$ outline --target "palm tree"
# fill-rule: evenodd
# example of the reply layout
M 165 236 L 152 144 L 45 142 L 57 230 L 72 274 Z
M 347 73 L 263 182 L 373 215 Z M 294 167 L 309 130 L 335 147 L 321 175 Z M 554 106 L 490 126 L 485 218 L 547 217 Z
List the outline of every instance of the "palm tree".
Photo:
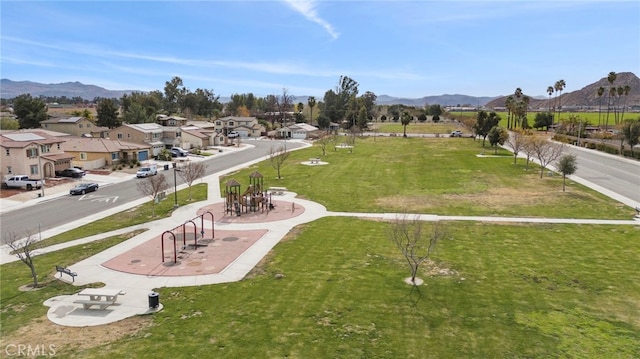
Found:
M 525 95 L 522 100 L 523 104 L 523 116 L 520 122 L 521 123 L 521 127 L 522 129 L 526 129 L 529 127 L 527 117 L 528 111 L 528 107 L 530 102 L 530 98 L 529 97 Z
M 559 97 L 558 94 L 556 97 L 557 103 L 558 121 L 560 121 L 561 101 L 561 96 L 562 92 L 566 85 L 565 81 L 562 79 L 557 81 L 554 85 L 554 89 L 559 93 Z
M 627 98 L 629 93 L 631 89 L 630 85 L 625 85 L 623 89 L 623 91 L 625 98 L 624 103 L 622 109 L 621 123 L 625 122 L 624 121 L 624 113 L 626 108 Z
M 601 86 L 600 86 L 597 91 L 597 95 L 599 99 L 599 109 L 598 113 L 599 115 L 598 126 L 602 125 L 601 124 L 601 105 L 602 97 L 605 91 L 605 88 Z
M 401 123 L 403 127 L 403 137 L 407 137 L 406 132 L 406 126 L 413 120 L 413 116 L 407 111 L 404 111 L 401 116 Z
M 621 86 L 620 86 L 616 88 L 617 102 L 617 103 L 615 107 L 615 112 L 616 124 L 621 123 L 621 121 L 618 117 L 618 112 L 620 109 L 620 103 L 624 94 L 624 88 Z
M 514 100 L 513 96 L 508 96 L 505 101 L 505 105 L 508 111 L 507 124 L 507 128 L 510 129 L 511 127 L 511 117 L 514 101 Z
M 548 105 L 548 111 L 551 112 L 551 96 L 554 92 L 555 91 L 553 86 L 549 86 L 548 85 L 547 92 L 549 96 Z
M 316 104 L 316 100 L 315 97 L 311 96 L 308 99 L 308 103 L 310 110 L 310 119 L 309 124 L 312 124 L 313 122 L 313 108 Z
M 513 105 L 513 127 L 517 127 L 517 124 L 521 122 L 523 109 L 522 111 L 522 99 L 523 93 L 522 89 L 518 87 L 514 92 L 515 99 Z
M 605 126 L 605 130 L 607 130 L 608 126 L 609 116 L 611 105 L 611 99 L 612 95 L 615 95 L 615 88 L 613 88 L 613 84 L 617 78 L 617 74 L 614 72 L 610 72 L 607 77 L 607 80 L 609 84 L 608 100 L 607 105 L 607 112 Z

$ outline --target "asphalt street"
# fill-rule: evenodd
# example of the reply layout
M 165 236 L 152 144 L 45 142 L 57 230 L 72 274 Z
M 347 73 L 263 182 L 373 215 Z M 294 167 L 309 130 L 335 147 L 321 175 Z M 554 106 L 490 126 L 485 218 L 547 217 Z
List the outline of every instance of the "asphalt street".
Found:
M 2 233 L 40 233 L 52 228 L 88 217 L 113 208 L 125 205 L 126 203 L 138 200 L 145 197 L 136 187 L 137 179 L 133 179 L 111 185 L 103 186 L 98 191 L 84 196 L 61 196 L 43 199 L 36 205 L 16 209 L 2 214 L 1 221 Z M 269 150 L 275 144 L 281 145 L 281 141 L 260 140 L 250 141 L 251 148 L 216 157 L 202 161 L 207 165 L 204 176 L 216 173 L 268 156 Z M 169 182 L 173 184 L 174 178 L 172 170 L 159 169 L 159 173 L 164 173 L 168 177 Z M 304 144 L 288 141 L 287 149 L 301 148 Z M 180 177 L 176 175 L 176 181 L 178 186 L 184 182 Z

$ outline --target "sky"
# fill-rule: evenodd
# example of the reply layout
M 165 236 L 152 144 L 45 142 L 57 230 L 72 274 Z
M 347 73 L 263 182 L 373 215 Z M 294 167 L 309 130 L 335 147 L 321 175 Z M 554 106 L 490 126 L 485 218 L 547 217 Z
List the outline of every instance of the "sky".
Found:
M 566 0 L 512 1 L 294 1 L 24 1 L 2 0 L 0 4 L 0 78 L 45 83 L 80 82 L 112 90 L 163 91 L 166 82 L 177 76 L 189 90 L 207 89 L 222 97 L 252 92 L 256 96 L 281 95 L 284 89 L 292 96 L 314 96 L 320 101 L 327 90 L 336 89 L 340 76 L 347 76 L 358 82 L 360 95 L 368 90 L 378 95 L 411 98 L 449 94 L 477 96 L 498 96 L 512 94 L 518 86 L 528 96 L 547 96 L 546 88 L 562 78 L 566 83 L 564 93 L 580 89 L 606 76 L 611 71 L 640 73 L 640 1 L 588 1 Z

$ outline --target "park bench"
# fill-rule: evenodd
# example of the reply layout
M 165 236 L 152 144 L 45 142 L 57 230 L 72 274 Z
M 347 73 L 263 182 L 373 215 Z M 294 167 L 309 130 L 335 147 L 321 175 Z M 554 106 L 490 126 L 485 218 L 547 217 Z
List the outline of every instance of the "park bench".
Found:
M 320 158 L 310 158 L 309 161 L 312 164 L 318 164 L 320 162 Z
M 60 273 L 60 276 L 61 278 L 63 273 L 68 275 L 72 277 L 72 282 L 74 282 L 77 275 L 77 273 L 73 272 L 67 268 L 60 266 L 56 265 L 56 271 Z

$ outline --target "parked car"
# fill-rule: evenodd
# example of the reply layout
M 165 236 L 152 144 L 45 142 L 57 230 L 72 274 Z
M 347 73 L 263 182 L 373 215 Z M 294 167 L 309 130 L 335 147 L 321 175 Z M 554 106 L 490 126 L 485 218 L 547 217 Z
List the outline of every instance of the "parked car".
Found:
M 137 171 L 136 176 L 139 178 L 143 178 L 155 175 L 157 174 L 157 167 L 156 165 L 152 165 L 150 166 L 146 166 L 142 167 Z
M 83 177 L 86 173 L 86 172 L 80 169 L 76 168 L 68 168 L 61 171 L 56 171 L 56 176 L 64 177 L 79 178 Z
M 462 137 L 462 131 L 458 130 L 454 130 L 456 131 L 451 132 L 450 137 Z
M 40 189 L 44 185 L 44 181 L 39 179 L 32 179 L 25 175 L 16 175 L 10 176 L 5 177 L 2 183 L 3 188 L 24 188 L 28 190 L 36 189 Z
M 71 189 L 70 190 L 70 195 L 83 195 L 89 192 L 93 192 L 98 190 L 99 186 L 97 183 L 81 183 Z
M 185 150 L 180 147 L 172 147 L 170 150 L 171 154 L 172 152 L 172 157 L 185 157 L 188 155 L 188 151 Z
M 230 138 L 235 138 L 240 136 L 240 134 L 236 131 L 232 131 L 228 133 L 227 137 Z

